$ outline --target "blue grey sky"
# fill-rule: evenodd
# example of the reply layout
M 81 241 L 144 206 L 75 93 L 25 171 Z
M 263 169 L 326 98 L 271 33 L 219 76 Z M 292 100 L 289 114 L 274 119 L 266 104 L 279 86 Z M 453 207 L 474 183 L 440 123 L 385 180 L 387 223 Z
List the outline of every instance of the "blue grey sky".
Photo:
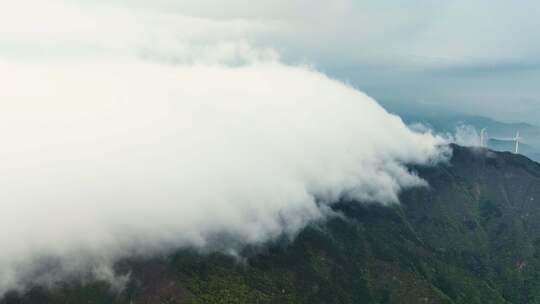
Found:
M 540 124 L 540 31 L 540 4 L 533 1 L 436 1 L 355 1 L 343 3 L 343 8 L 322 10 L 321 15 L 315 18 L 305 17 L 305 23 L 292 30 L 294 38 L 287 40 L 284 53 L 292 60 L 300 58 L 317 66 L 333 76 L 347 81 L 378 99 L 381 103 L 394 102 L 439 105 L 443 108 L 474 115 L 483 115 L 505 121 L 524 121 Z M 314 20 L 323 20 L 320 24 Z

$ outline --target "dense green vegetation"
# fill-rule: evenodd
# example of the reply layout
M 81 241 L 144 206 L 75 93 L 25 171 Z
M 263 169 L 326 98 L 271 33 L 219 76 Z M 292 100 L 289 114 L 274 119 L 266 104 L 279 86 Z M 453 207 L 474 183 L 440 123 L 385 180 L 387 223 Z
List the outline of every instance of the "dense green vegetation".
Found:
M 384 206 L 354 202 L 341 202 L 334 209 L 343 215 L 307 228 L 292 242 L 282 240 L 263 246 L 245 249 L 240 258 L 217 254 L 202 254 L 184 249 L 166 258 L 148 261 L 125 261 L 121 268 L 129 269 L 133 275 L 130 284 L 122 294 L 114 294 L 102 283 L 83 285 L 66 285 L 48 292 L 37 288 L 23 295 L 10 294 L 0 303 L 280 303 L 540 303 L 540 165 L 520 156 L 503 153 L 489 154 L 455 146 L 452 163 L 432 168 L 412 168 L 431 183 L 429 188 L 413 189 L 402 194 L 402 205 Z

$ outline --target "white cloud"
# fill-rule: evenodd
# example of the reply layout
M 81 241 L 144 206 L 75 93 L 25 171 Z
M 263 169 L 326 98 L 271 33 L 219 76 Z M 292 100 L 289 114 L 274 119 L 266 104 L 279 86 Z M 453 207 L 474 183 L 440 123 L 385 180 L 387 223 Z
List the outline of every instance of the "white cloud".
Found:
M 250 24 L 237 21 L 216 26 L 213 22 L 191 18 L 161 19 L 132 12 L 80 10 L 81 16 L 73 12 L 75 7 L 54 2 L 59 7 L 44 5 L 41 18 L 59 21 L 43 30 L 49 42 L 33 24 L 2 36 L 1 43 L 17 49 L 23 45 L 42 48 L 44 52 L 38 56 L 15 54 L 0 56 L 0 100 L 2 107 L 0 114 L 0 166 L 4 169 L 0 179 L 0 220 L 6 228 L 0 232 L 0 292 L 34 283 L 47 284 L 68 275 L 89 273 L 113 280 L 115 276 L 105 267 L 124 257 L 157 253 L 184 246 L 212 247 L 217 236 L 226 235 L 236 242 L 222 245 L 231 248 L 239 244 L 263 242 L 284 234 L 291 237 L 310 222 L 328 217 L 328 205 L 344 197 L 365 201 L 396 203 L 401 188 L 424 184 L 419 178 L 407 171 L 404 165 L 432 163 L 441 159 L 445 151 L 438 146 L 442 140 L 429 134 L 411 132 L 398 117 L 389 114 L 368 96 L 309 68 L 289 66 L 279 62 L 272 49 L 253 47 L 248 41 Z M 151 60 L 137 52 L 141 45 L 152 54 Z M 79 45 L 90 45 L 92 50 L 81 55 Z M 60 263 L 43 272 L 43 262 L 49 266 L 53 260 Z M 111 29 L 110 36 L 101 36 L 106 29 Z M 154 34 L 160 36 L 158 40 L 147 39 Z
M 469 125 L 460 125 L 456 127 L 455 132 L 454 139 L 453 141 L 458 144 L 463 146 L 476 147 L 480 146 L 480 137 L 478 133 L 474 127 Z

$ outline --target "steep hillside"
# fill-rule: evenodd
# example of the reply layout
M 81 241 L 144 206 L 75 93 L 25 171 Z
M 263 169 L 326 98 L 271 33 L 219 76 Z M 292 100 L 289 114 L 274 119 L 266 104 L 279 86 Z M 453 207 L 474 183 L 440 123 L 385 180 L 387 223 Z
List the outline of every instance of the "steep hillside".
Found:
M 410 190 L 402 194 L 402 204 L 388 207 L 354 202 L 342 202 L 334 207 L 341 214 L 328 222 L 308 227 L 292 242 L 284 240 L 254 248 L 246 248 L 240 259 L 220 254 L 202 254 L 187 249 L 159 259 L 143 261 L 126 261 L 117 267 L 122 272 L 131 272 L 131 281 L 122 294 L 115 294 L 103 283 L 80 284 L 72 283 L 46 291 L 38 287 L 24 294 L 10 293 L 1 303 L 298 303 L 540 303 L 540 165 L 524 157 L 513 154 L 471 150 L 454 145 L 454 154 L 451 163 L 432 168 L 412 168 L 430 183 L 430 187 Z

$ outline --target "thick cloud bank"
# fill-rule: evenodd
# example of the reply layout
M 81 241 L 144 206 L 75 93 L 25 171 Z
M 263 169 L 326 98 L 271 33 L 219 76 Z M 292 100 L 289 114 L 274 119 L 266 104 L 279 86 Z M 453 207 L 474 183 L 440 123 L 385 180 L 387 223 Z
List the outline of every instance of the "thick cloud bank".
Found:
M 57 47 L 47 46 L 39 58 L 17 57 L 18 52 L 0 58 L 0 104 L 0 137 L 2 144 L 0 151 L 0 221 L 3 225 L 0 235 L 0 294 L 11 288 L 23 288 L 33 284 L 48 284 L 66 276 L 90 273 L 102 279 L 111 279 L 113 275 L 107 266 L 124 257 L 161 253 L 181 247 L 234 249 L 243 244 L 256 244 L 284 235 L 292 237 L 309 222 L 327 218 L 330 204 L 342 198 L 394 204 L 401 188 L 424 184 L 405 168 L 406 164 L 435 162 L 441 159 L 440 138 L 410 131 L 398 117 L 389 114 L 368 96 L 309 68 L 287 66 L 274 59 L 262 59 L 268 51 L 251 49 L 248 44 L 225 44 L 245 47 L 229 49 L 214 45 L 204 55 L 222 53 L 246 60 L 220 63 L 221 59 L 175 62 L 123 54 L 117 47 L 110 53 L 106 41 L 97 54 L 73 55 L 76 49 L 64 48 L 70 54 L 65 59 Z M 26 29 L 3 42 L 16 48 L 33 43 L 31 30 Z M 198 51 L 188 50 L 189 58 L 199 58 Z
M 0 114 L 1 139 L 0 162 L 3 172 L 0 176 L 0 220 L 5 228 L 0 236 L 0 289 L 11 287 L 19 279 L 17 271 L 42 257 L 69 257 L 82 255 L 109 260 L 126 255 L 187 245 L 204 246 L 218 234 L 229 234 L 246 243 L 262 242 L 284 233 L 292 235 L 309 222 L 326 216 L 323 206 L 344 197 L 387 203 L 396 202 L 400 188 L 422 184 L 403 167 L 403 163 L 425 163 L 439 157 L 438 140 L 430 136 L 411 132 L 398 117 L 390 115 L 366 95 L 311 70 L 272 63 L 235 68 L 215 67 L 173 67 L 143 64 L 122 65 L 32 66 L 4 64 L 0 66 L 0 77 L 5 86 L 0 92 L 3 108 Z

